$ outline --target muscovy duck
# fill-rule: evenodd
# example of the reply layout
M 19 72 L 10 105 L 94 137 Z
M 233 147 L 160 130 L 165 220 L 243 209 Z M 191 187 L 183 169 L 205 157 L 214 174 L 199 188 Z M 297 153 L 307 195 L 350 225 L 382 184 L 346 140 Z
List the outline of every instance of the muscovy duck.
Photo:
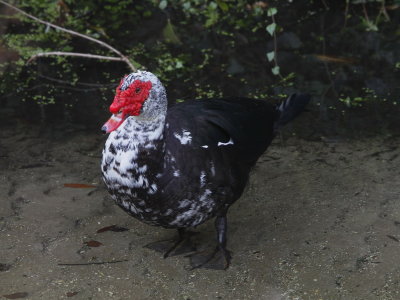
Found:
M 177 240 L 156 242 L 148 245 L 149 248 L 165 252 L 165 257 L 195 250 L 190 242 L 190 232 L 187 228 L 196 227 L 214 216 L 217 235 L 217 246 L 213 251 L 190 254 L 191 266 L 219 269 L 226 269 L 229 265 L 231 257 L 230 252 L 226 249 L 227 215 L 228 209 L 241 195 L 248 180 L 250 170 L 269 145 L 279 128 L 290 121 L 303 111 L 310 99 L 308 95 L 293 95 L 277 106 L 262 100 L 243 98 L 192 100 L 175 105 L 167 110 L 167 98 L 165 88 L 155 75 L 146 71 L 138 71 L 124 77 L 117 88 L 114 100 L 110 107 L 110 112 L 114 115 L 102 126 L 102 131 L 110 134 L 104 146 L 101 166 L 104 181 L 112 197 L 120 207 L 139 220 L 152 225 L 178 229 L 179 236 Z

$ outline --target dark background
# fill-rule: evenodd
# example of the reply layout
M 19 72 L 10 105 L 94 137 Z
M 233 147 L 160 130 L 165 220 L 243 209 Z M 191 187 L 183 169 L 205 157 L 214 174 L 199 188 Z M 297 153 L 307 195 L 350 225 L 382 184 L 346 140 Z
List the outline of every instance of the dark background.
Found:
M 398 134 L 399 92 L 398 81 L 400 70 L 399 1 L 149 1 L 66 1 L 13 1 L 14 5 L 33 15 L 57 25 L 83 33 L 108 43 L 128 56 L 138 68 L 149 70 L 159 76 L 166 86 L 170 103 L 193 98 L 212 98 L 236 95 L 261 98 L 277 101 L 291 93 L 300 91 L 313 95 L 309 118 L 301 123 L 298 130 L 304 137 L 345 135 L 352 136 Z M 121 77 L 131 71 L 125 63 L 70 57 L 41 57 L 28 64 L 27 59 L 37 52 L 60 51 L 88 53 L 111 56 L 115 54 L 90 41 L 58 31 L 19 15 L 12 9 L 0 4 L 1 19 L 0 30 L 2 34 L 0 54 L 1 64 L 0 116 L 5 126 L 10 118 L 24 122 L 41 124 L 43 128 L 72 127 L 96 129 L 109 117 L 108 107 L 112 100 L 114 91 Z M 274 17 L 277 27 L 275 34 L 276 41 L 264 28 L 274 20 L 267 13 L 272 6 L 278 9 Z M 271 73 L 274 63 L 267 60 L 267 53 L 275 50 L 280 72 L 279 77 Z

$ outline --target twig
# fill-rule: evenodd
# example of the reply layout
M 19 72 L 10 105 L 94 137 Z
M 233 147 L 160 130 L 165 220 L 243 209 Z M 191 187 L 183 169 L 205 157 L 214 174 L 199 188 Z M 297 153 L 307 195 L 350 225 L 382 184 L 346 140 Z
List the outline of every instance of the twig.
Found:
M 365 4 L 363 1 L 362 6 L 364 15 L 367 23 L 369 24 L 371 23 L 369 18 L 367 9 Z
M 1 3 L 5 5 L 34 20 L 38 22 L 54 28 L 68 33 L 72 35 L 78 36 L 82 38 L 87 39 L 100 45 L 110 50 L 120 56 L 121 60 L 125 62 L 133 72 L 134 72 L 138 71 L 136 69 L 126 56 L 116 49 L 108 44 L 99 40 L 72 30 L 67 29 L 56 25 L 42 20 L 30 14 L 29 14 L 22 10 L 2 0 L 0 0 L 0 4 Z
M 105 83 L 99 84 L 91 83 L 77 82 L 74 84 L 69 81 L 59 79 L 47 76 L 44 75 L 39 73 L 38 76 L 45 79 L 50 81 L 59 83 L 63 84 L 72 85 L 77 85 L 91 87 L 98 88 L 96 89 L 107 87 L 115 87 L 119 84 L 117 83 Z
M 82 263 L 59 263 L 56 265 L 63 266 L 77 266 L 94 265 L 111 264 L 116 263 L 125 262 L 129 260 L 117 260 L 115 261 L 106 261 L 100 262 Z
M 325 0 L 322 0 L 323 5 L 324 5 L 326 10 L 329 10 L 329 6 L 327 4 Z
M 378 16 L 381 14 L 383 14 L 386 20 L 386 21 L 390 21 L 390 18 L 386 9 L 386 5 L 385 0 L 383 0 L 381 6 L 380 12 Z
M 89 58 L 96 59 L 101 59 L 117 61 L 124 61 L 123 58 L 117 57 L 104 56 L 91 54 L 82 53 L 68 52 L 64 52 L 57 51 L 53 52 L 48 52 L 38 53 L 30 57 L 28 61 L 27 62 L 28 64 L 32 61 L 38 57 L 49 56 L 53 56 L 51 55 L 58 56 L 76 56 Z

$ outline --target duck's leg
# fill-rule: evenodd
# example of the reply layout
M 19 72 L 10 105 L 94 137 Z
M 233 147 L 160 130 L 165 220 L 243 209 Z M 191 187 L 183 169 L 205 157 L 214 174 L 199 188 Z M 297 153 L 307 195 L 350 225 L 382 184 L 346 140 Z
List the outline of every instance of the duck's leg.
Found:
M 189 255 L 190 259 L 191 266 L 194 268 L 204 268 L 211 269 L 224 270 L 228 268 L 230 263 L 231 257 L 230 251 L 226 249 L 227 237 L 226 239 L 227 229 L 227 222 L 226 211 L 224 213 L 216 217 L 215 222 L 215 226 L 217 233 L 217 247 L 211 251 L 207 251 L 207 250 Z
M 188 231 L 184 228 L 178 228 L 178 238 L 174 239 L 158 241 L 145 245 L 145 247 L 154 250 L 158 252 L 164 253 L 164 259 L 170 256 L 174 256 L 196 251 L 196 248 L 191 239 L 191 236 L 198 233 L 196 232 Z

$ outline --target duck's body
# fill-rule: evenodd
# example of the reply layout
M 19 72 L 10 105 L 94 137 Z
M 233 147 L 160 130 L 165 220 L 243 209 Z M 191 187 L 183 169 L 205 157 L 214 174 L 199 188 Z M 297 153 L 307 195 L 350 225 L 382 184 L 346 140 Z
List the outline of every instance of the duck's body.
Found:
M 123 118 L 119 127 L 110 133 L 103 151 L 102 166 L 103 178 L 110 193 L 118 205 L 136 218 L 149 224 L 171 228 L 181 229 L 196 226 L 217 215 L 218 242 L 225 244 L 226 218 L 227 208 L 240 197 L 247 182 L 250 170 L 271 142 L 278 127 L 298 114 L 310 99 L 305 96 L 297 96 L 276 107 L 265 101 L 245 98 L 195 100 L 176 105 L 166 111 L 165 89 L 153 74 L 146 72 L 138 72 L 130 75 L 121 82 L 120 91 L 124 91 L 136 82 L 151 82 L 147 98 L 143 100 L 139 115 Z M 121 111 L 119 105 L 114 112 Z M 225 258 L 229 262 L 228 253 Z
M 135 217 L 144 222 L 169 228 L 194 227 L 215 216 L 217 212 L 225 209 L 240 197 L 247 181 L 250 169 L 272 140 L 273 134 L 273 122 L 277 114 L 273 107 L 265 101 L 239 98 L 227 100 L 218 99 L 190 101 L 171 108 L 166 115 L 150 122 L 129 118 L 115 131 L 111 133 L 104 148 L 102 168 L 106 184 L 117 203 Z

